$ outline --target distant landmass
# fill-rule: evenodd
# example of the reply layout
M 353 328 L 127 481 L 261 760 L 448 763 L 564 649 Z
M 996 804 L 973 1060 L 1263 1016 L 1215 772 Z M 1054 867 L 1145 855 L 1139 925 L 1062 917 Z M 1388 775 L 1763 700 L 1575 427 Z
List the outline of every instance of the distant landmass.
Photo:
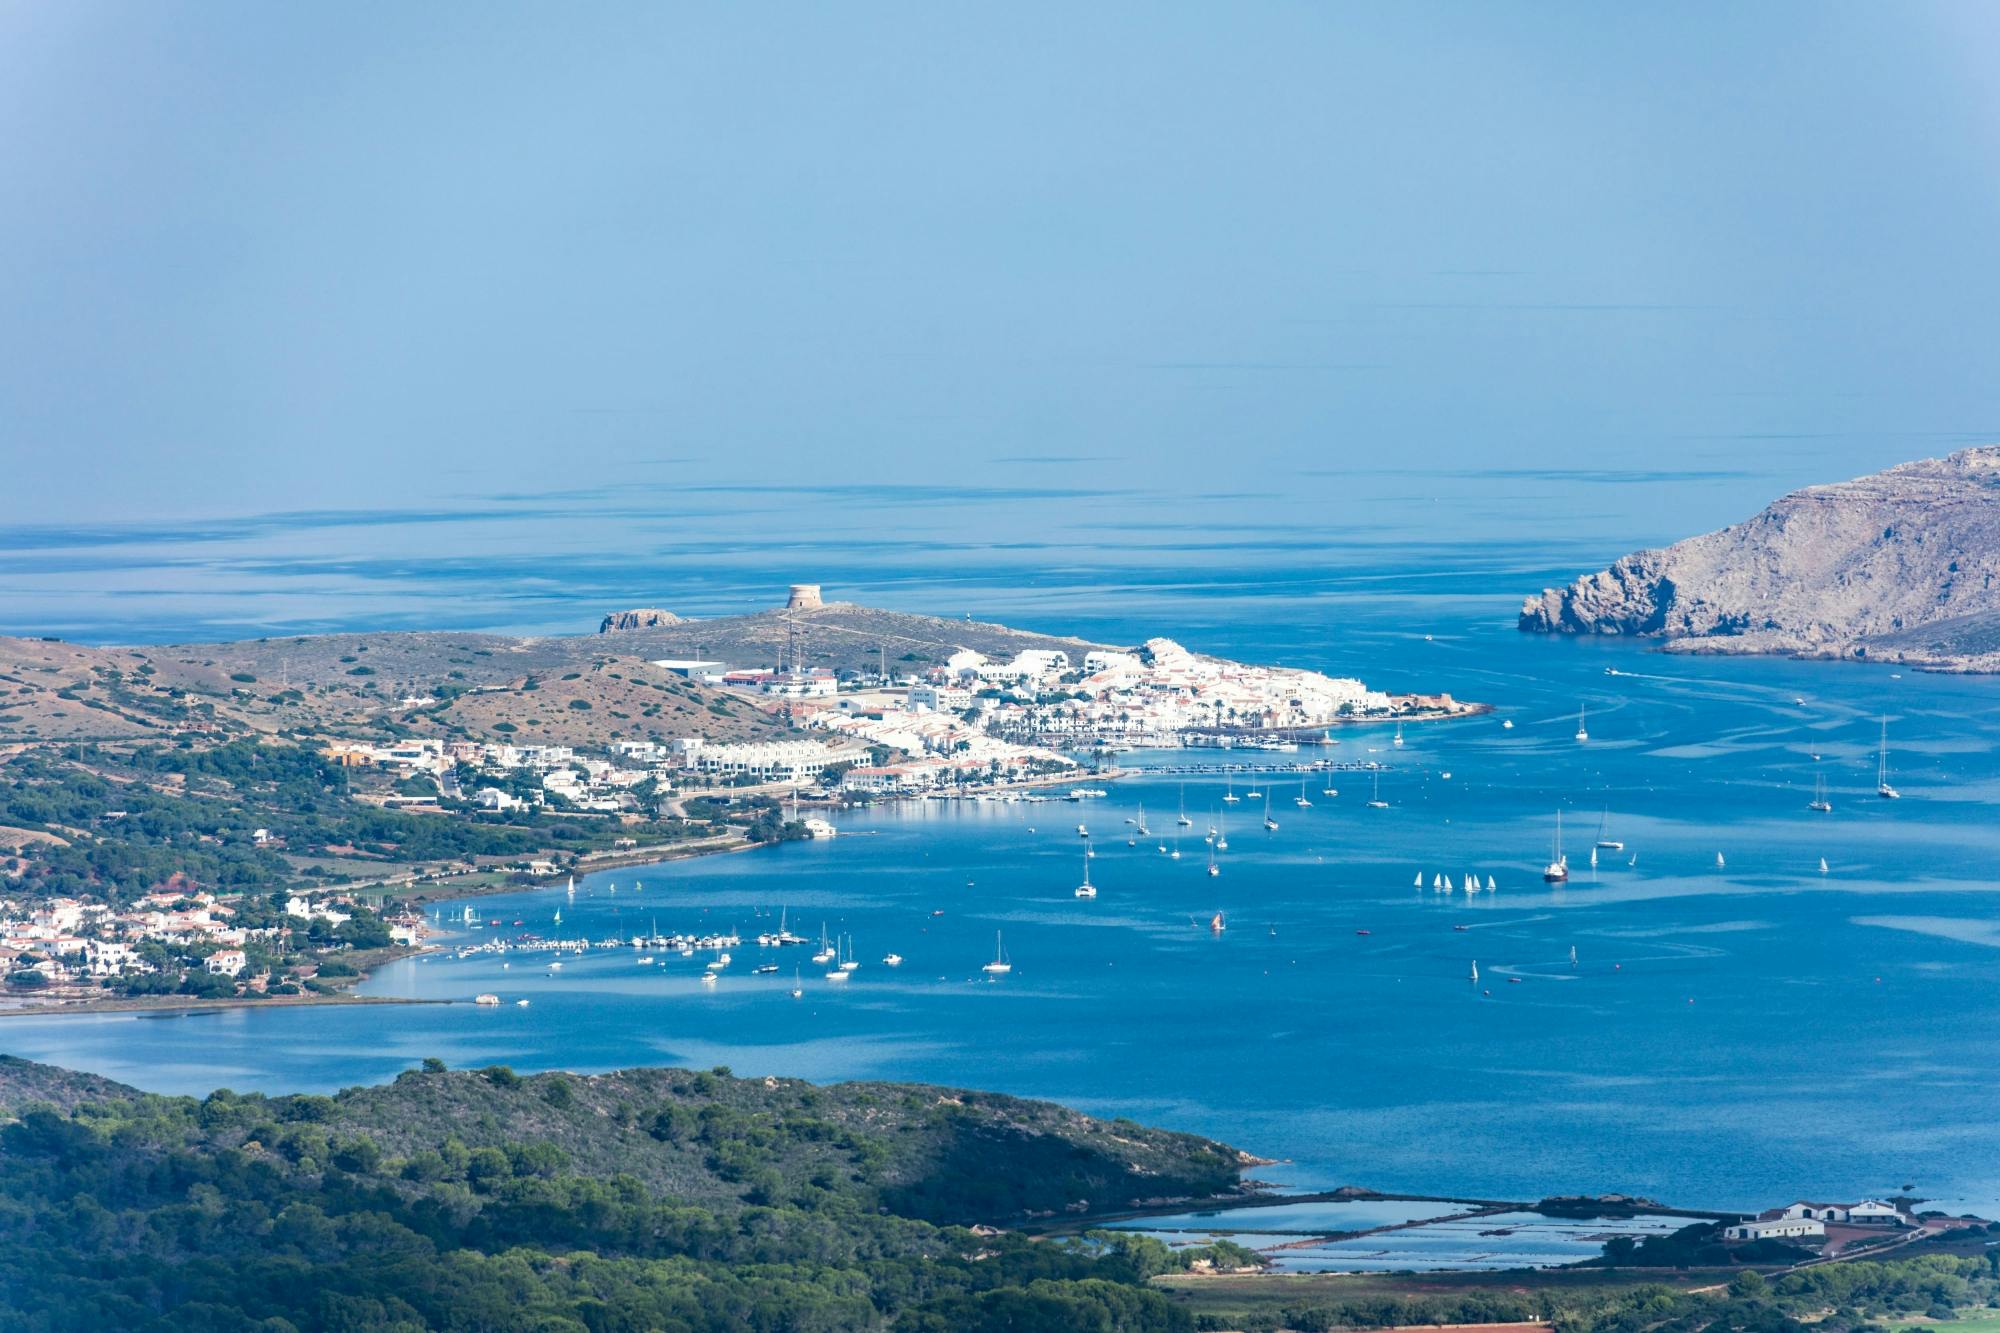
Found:
M 1526 599 L 1518 622 L 1524 632 L 1655 636 L 1677 651 L 1783 654 L 1895 662 L 1933 670 L 2000 673 L 2000 446 L 1987 446 L 1902 465 L 1851 481 L 1811 487 L 1787 495 L 1744 522 L 1663 548 L 1626 555 L 1607 569 Z

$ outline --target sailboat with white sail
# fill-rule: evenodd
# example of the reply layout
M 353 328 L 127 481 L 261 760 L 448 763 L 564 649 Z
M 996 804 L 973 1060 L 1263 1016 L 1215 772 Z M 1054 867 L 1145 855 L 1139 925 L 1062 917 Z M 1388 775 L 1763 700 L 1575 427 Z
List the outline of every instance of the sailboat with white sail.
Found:
M 1881 722 L 1881 737 L 1878 752 L 1878 796 L 1887 799 L 1900 799 L 1900 792 L 1888 782 L 1886 764 L 1887 757 L 1886 715 Z
M 1610 838 L 1607 833 L 1608 817 L 1608 807 L 1601 813 L 1600 824 L 1594 848 L 1610 851 L 1623 851 L 1625 844 L 1620 840 Z
M 1824 774 L 1816 771 L 1814 795 L 1808 806 L 1810 810 L 1823 813 L 1831 811 L 1832 806 L 1830 801 Z
M 1093 899 L 1098 895 L 1098 890 L 1092 883 L 1090 877 L 1090 861 L 1087 856 L 1084 861 L 1083 881 L 1074 891 L 1074 897 L 1081 899 Z
M 1271 814 L 1269 796 L 1267 792 L 1266 797 L 1266 806 L 1263 823 L 1267 831 L 1276 831 L 1279 827 L 1278 823 Z
M 1380 772 L 1378 768 L 1373 774 L 1373 783 L 1371 799 L 1366 803 L 1367 808 L 1376 809 L 1384 809 L 1389 808 L 1389 803 L 1380 798 Z
M 1185 783 L 1180 785 L 1179 810 L 1176 823 L 1180 827 L 1192 827 L 1193 823 L 1192 819 L 1187 815 L 1185 807 Z
M 1551 883 L 1564 883 L 1569 877 L 1566 856 L 1562 849 L 1561 822 L 1561 813 L 1559 809 L 1556 813 L 1550 863 L 1546 866 L 1542 876 L 1545 881 Z
M 1299 794 L 1294 801 L 1295 806 L 1302 809 L 1311 807 L 1312 803 L 1306 794 L 1307 780 L 1302 777 Z
M 994 959 L 982 967 L 982 972 L 990 976 L 1004 975 L 1011 972 L 1011 963 L 1008 959 L 1002 943 L 1001 932 L 996 931 L 996 951 Z
M 1587 705 L 1580 705 L 1577 729 L 1575 733 L 1575 740 L 1579 742 L 1587 742 L 1589 738 L 1586 722 L 1587 712 Z

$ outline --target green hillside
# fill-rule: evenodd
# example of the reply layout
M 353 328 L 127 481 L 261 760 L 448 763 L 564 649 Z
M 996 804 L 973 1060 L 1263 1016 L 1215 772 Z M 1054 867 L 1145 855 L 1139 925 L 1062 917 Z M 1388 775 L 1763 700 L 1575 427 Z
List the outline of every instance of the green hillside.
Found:
M 772 1330 L 1187 1329 L 1191 1319 L 1143 1280 L 1187 1260 L 1146 1239 L 1034 1241 L 986 1228 L 1053 1211 L 1124 1207 L 1153 1198 L 1206 1196 L 1237 1188 L 1240 1155 L 1210 1140 L 1091 1119 L 1046 1103 L 920 1086 L 733 1079 L 726 1071 L 636 1070 L 597 1076 L 424 1069 L 333 1096 L 164 1098 L 39 1064 L 0 1060 L 0 1287 L 0 1330 L 143 1329 L 261 1330 L 356 1329 Z

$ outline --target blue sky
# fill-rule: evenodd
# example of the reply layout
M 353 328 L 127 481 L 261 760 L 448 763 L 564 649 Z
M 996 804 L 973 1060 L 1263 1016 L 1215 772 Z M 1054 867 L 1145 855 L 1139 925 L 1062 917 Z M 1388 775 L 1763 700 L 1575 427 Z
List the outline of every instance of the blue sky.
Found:
M 1979 4 L 636 5 L 0 3 L 0 526 L 35 528 L 40 551 L 82 526 L 243 519 L 302 510 L 477 509 L 499 497 L 606 491 L 666 513 L 688 487 L 774 483 L 1145 491 L 1162 505 L 1201 502 L 1205 519 L 1404 523 L 1469 523 L 1467 502 L 1580 505 L 1608 541 L 1673 536 L 1739 517 L 1781 490 L 2000 437 L 1991 349 L 2000 345 L 1998 7 Z M 847 532 L 837 502 L 741 513 L 741 533 Z M 967 508 L 982 538 L 1034 533 L 1040 502 Z M 1577 481 L 1662 474 L 1661 490 Z

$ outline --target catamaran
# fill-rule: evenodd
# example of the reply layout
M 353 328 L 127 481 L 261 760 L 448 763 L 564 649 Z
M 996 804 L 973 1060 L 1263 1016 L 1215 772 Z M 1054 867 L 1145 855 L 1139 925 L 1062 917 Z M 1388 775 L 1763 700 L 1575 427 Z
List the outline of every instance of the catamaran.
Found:
M 981 970 L 988 975 L 1004 975 L 1011 972 L 1011 963 L 1007 959 L 1002 945 L 1001 932 L 996 931 L 996 954 L 994 960 L 984 965 Z
M 1562 850 L 1561 837 L 1561 814 L 1559 809 L 1556 814 L 1551 860 L 1545 868 L 1542 876 L 1545 881 L 1552 883 L 1565 883 L 1569 876 L 1566 859 Z
M 1097 895 L 1097 890 L 1090 881 L 1090 873 L 1089 858 L 1085 857 L 1083 882 L 1074 891 L 1074 897 L 1081 899 L 1094 899 Z
M 1901 793 L 1887 782 L 1886 767 L 1887 746 L 1886 737 L 1886 716 L 1881 721 L 1881 739 L 1878 754 L 1878 796 L 1887 799 L 1898 799 Z

